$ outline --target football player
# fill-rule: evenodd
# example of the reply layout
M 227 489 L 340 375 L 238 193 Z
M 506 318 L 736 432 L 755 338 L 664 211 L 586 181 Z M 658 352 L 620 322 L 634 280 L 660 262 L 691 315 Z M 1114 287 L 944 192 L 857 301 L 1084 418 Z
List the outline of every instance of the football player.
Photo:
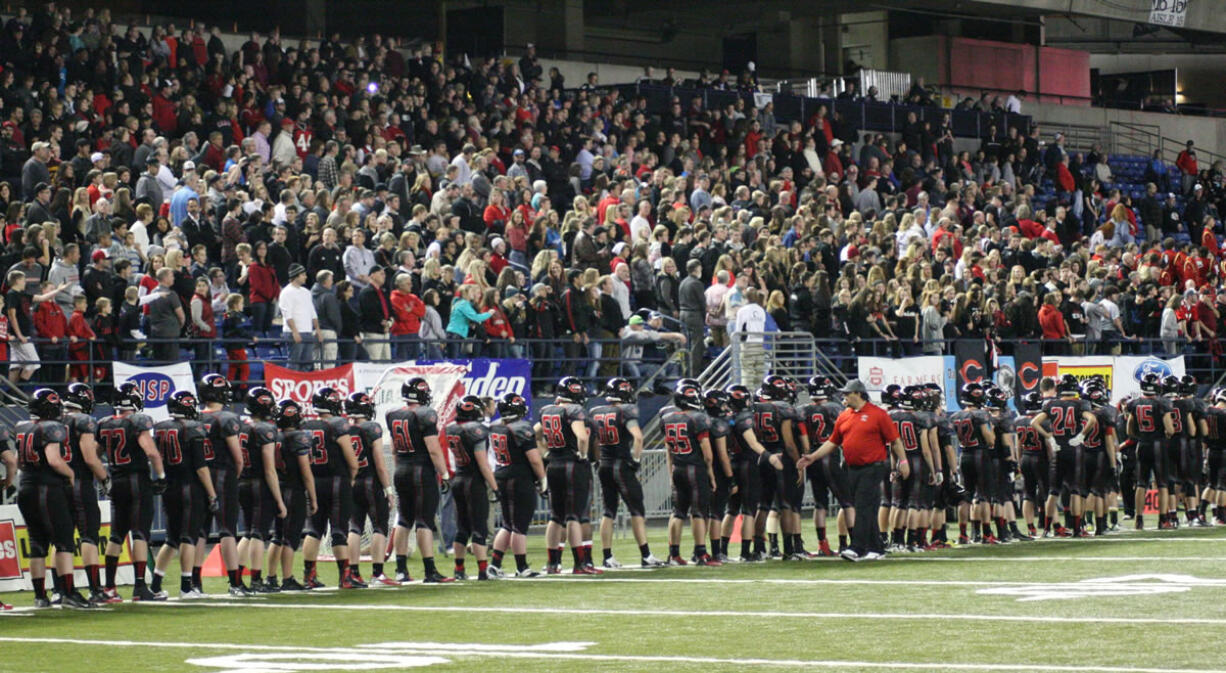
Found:
M 950 483 L 952 477 L 950 466 L 958 463 L 952 439 L 952 427 L 943 412 L 941 401 L 941 390 L 939 385 L 933 383 L 920 386 L 919 394 L 913 404 L 916 408 L 914 412 L 929 428 L 928 433 L 935 474 L 932 478 L 934 485 L 930 487 L 931 509 L 922 520 L 931 532 L 931 541 L 925 546 L 925 550 L 948 548 L 945 525 L 947 502 L 954 501 L 948 494 L 956 485 Z
M 565 377 L 558 383 L 555 402 L 542 408 L 535 430 L 539 448 L 546 452 L 546 471 L 550 496 L 550 517 L 546 529 L 546 541 L 550 556 L 546 568 L 547 574 L 561 573 L 562 541 L 564 536 L 571 547 L 574 563 L 573 574 L 603 574 L 601 570 L 593 568 L 583 554 L 581 518 L 581 511 L 587 505 L 590 492 L 591 470 L 583 460 L 589 453 L 590 437 L 587 414 L 583 406 L 587 391 L 577 377 Z
M 1083 461 L 1083 445 L 1088 434 L 1097 430 L 1097 420 L 1090 408 L 1088 401 L 1080 399 L 1080 387 L 1076 377 L 1065 373 L 1056 385 L 1057 398 L 1046 400 L 1042 409 L 1032 421 L 1032 425 L 1056 453 L 1047 508 L 1049 516 L 1055 517 L 1057 501 L 1062 490 L 1069 494 L 1069 507 L 1065 514 L 1065 526 L 1071 529 L 1073 537 L 1088 537 L 1089 533 L 1084 529 L 1082 518 L 1082 504 L 1083 489 L 1078 478 L 1079 466 Z
M 1036 430 L 1032 426 L 1033 419 L 1042 408 L 1042 399 L 1038 392 L 1031 392 L 1022 397 L 1022 414 L 1014 418 L 1014 431 L 1021 460 L 1021 471 L 1023 482 L 1023 516 L 1026 522 L 1029 535 L 1033 538 L 1037 533 L 1035 522 L 1036 508 L 1043 506 L 1048 493 L 1049 461 L 1050 455 L 1047 447 Z M 1046 513 L 1041 512 L 1045 530 L 1046 528 Z
M 263 582 L 263 566 L 265 551 L 265 539 L 271 530 L 274 518 L 284 518 L 287 514 L 276 466 L 277 429 L 275 425 L 276 402 L 271 391 L 264 387 L 254 387 L 247 392 L 245 407 L 250 417 L 250 422 L 244 421 L 240 441 L 243 450 L 244 466 L 240 474 L 239 487 L 239 503 L 247 527 L 244 553 L 240 555 L 240 569 L 245 563 L 251 570 L 251 590 L 256 593 L 275 593 L 280 587 Z M 270 568 L 270 574 L 276 576 L 276 568 Z
M 1018 531 L 1014 504 L 1014 482 L 1018 473 L 1019 458 L 1014 420 L 1016 415 L 1008 409 L 1009 393 L 992 383 L 987 390 L 987 407 L 993 420 L 996 443 L 994 448 L 992 472 L 994 476 L 993 493 L 993 513 L 997 531 L 997 540 L 1002 543 L 1018 540 L 1028 541 L 1032 539 Z
M 231 383 L 220 374 L 210 373 L 201 378 L 198 393 L 202 406 L 200 417 L 206 436 L 204 454 L 212 476 L 220 507 L 218 514 L 207 516 L 199 532 L 194 561 L 193 584 L 198 592 L 202 589 L 202 567 L 208 555 L 208 540 L 211 524 L 215 522 L 221 550 L 221 556 L 229 581 L 229 593 L 234 596 L 247 596 L 252 594 L 242 581 L 237 543 L 239 505 L 238 492 L 238 478 L 245 464 L 240 436 L 242 425 L 238 416 L 225 408 L 233 399 Z
M 896 391 L 886 401 L 889 414 L 894 423 L 902 442 L 911 477 L 906 480 L 894 478 L 891 485 L 891 499 L 892 503 L 891 520 L 894 532 L 894 543 L 896 550 L 921 551 L 926 544 L 927 516 L 931 509 L 931 491 L 938 473 L 933 462 L 929 419 L 916 415 L 915 408 L 917 400 L 922 405 L 923 392 L 915 385 Z
M 965 489 L 958 512 L 960 533 L 958 543 L 965 544 L 972 540 L 976 543 L 993 544 L 997 542 L 991 533 L 991 505 L 992 481 L 990 453 L 995 445 L 996 439 L 991 418 L 983 408 L 986 398 L 983 387 L 977 383 L 967 383 L 959 390 L 959 401 L 962 409 L 951 416 L 951 422 L 961 447 L 960 472 Z M 967 520 L 971 522 L 972 538 L 967 537 Z
M 497 410 L 500 418 L 489 427 L 489 442 L 496 466 L 495 477 L 500 495 L 501 525 L 493 543 L 491 574 L 501 577 L 505 576 L 501 569 L 504 554 L 509 547 L 515 558 L 517 570 L 516 577 L 529 578 L 539 576 L 538 572 L 530 568 L 526 554 L 526 534 L 540 495 L 546 495 L 546 473 L 543 460 L 537 446 L 533 428 L 526 419 L 529 412 L 526 399 L 515 393 L 507 393 L 498 401 Z
M 375 405 L 370 396 L 363 392 L 353 392 L 345 399 L 344 410 L 350 421 L 349 434 L 358 469 L 353 488 L 353 509 L 349 524 L 348 546 L 351 577 L 357 585 L 363 583 L 360 571 L 360 543 L 366 520 L 370 521 L 372 531 L 370 545 L 372 564 L 371 583 L 384 586 L 395 586 L 399 584 L 384 574 L 391 507 L 394 503 L 395 492 L 384 460 L 382 427 L 375 421 Z
M 638 415 L 633 384 L 626 378 L 612 378 L 605 383 L 604 394 L 606 404 L 593 408 L 590 413 L 599 446 L 600 460 L 598 475 L 600 481 L 603 506 L 600 534 L 605 568 L 622 568 L 612 552 L 613 529 L 620 501 L 624 502 L 630 515 L 631 529 L 640 551 L 641 567 L 658 567 L 664 563 L 653 556 L 647 541 L 643 490 L 638 478 L 639 462 L 643 449 L 643 434 L 638 422 Z
M 116 414 L 97 423 L 97 434 L 108 458 L 112 513 L 110 535 L 105 554 L 105 592 L 107 603 L 122 602 L 114 586 L 122 544 L 131 533 L 130 549 L 135 573 L 135 585 L 132 596 L 133 601 L 158 600 L 157 596 L 144 583 L 148 554 L 148 542 L 153 516 L 153 495 L 162 493 L 167 486 L 162 460 L 152 437 L 153 421 L 143 413 L 143 395 L 135 383 L 127 382 L 119 386 L 113 405 Z
M 800 455 L 795 441 L 796 433 L 793 429 L 793 415 L 787 402 L 790 392 L 782 376 L 772 375 L 766 377 L 752 408 L 755 435 L 768 452 L 759 458 L 759 466 L 762 491 L 755 522 L 754 553 L 766 554 L 765 534 L 769 515 L 773 512 L 782 512 L 784 503 L 786 481 L 796 482 L 795 475 L 792 480 L 787 479 L 789 460 L 784 459 L 790 455 L 791 473 L 795 473 L 795 461 Z M 779 461 L 769 460 L 771 455 L 779 455 Z M 785 542 L 790 547 L 790 539 L 785 534 Z M 792 484 L 789 488 L 798 489 L 799 484 Z
M 305 520 L 318 512 L 318 503 L 311 463 L 312 438 L 301 426 L 303 415 L 301 404 L 288 398 L 277 403 L 274 418 L 278 432 L 275 443 L 278 484 L 285 504 L 285 515 L 278 517 L 274 523 L 273 540 L 269 547 L 268 558 L 269 575 L 265 582 L 266 586 L 277 586 L 278 569 L 284 578 L 279 587 L 281 591 L 302 591 L 307 588 L 294 578 L 292 567 L 295 553 L 301 545 Z
M 1166 460 L 1165 446 L 1168 440 L 1175 435 L 1175 412 L 1170 402 L 1161 396 L 1162 384 L 1157 374 L 1150 373 L 1142 376 L 1140 383 L 1141 396 L 1134 399 L 1126 406 L 1128 436 L 1136 440 L 1136 464 L 1134 501 L 1135 513 L 1135 528 L 1141 531 L 1144 527 L 1143 514 L 1146 494 L 1152 477 L 1158 491 L 1159 507 L 1159 528 L 1167 528 L 1168 482 L 1168 466 Z
M 408 546 L 410 531 L 414 531 L 424 567 L 424 581 L 429 583 L 452 582 L 453 578 L 443 577 L 437 570 L 434 559 L 434 534 L 437 530 L 436 518 L 441 488 L 450 489 L 450 478 L 438 437 L 438 415 L 430 406 L 432 399 L 429 383 L 422 377 L 411 377 L 401 385 L 401 395 L 406 406 L 386 414 L 385 421 L 397 462 L 393 482 L 398 502 L 398 521 L 394 536 L 397 570 L 396 581 L 403 583 L 411 580 L 407 568 Z
M 728 450 L 729 437 L 731 430 L 729 423 L 731 414 L 728 405 L 728 395 L 723 390 L 713 389 L 703 393 L 704 411 L 708 418 L 713 456 L 716 485 L 713 491 L 707 521 L 708 535 L 711 542 L 709 553 L 714 559 L 723 563 L 728 562 L 725 545 L 726 538 L 722 534 L 722 520 L 727 508 L 727 503 L 736 487 Z
M 348 569 L 349 559 L 347 545 L 348 531 L 353 505 L 352 484 L 358 469 L 349 432 L 349 422 L 343 418 L 343 401 L 339 392 L 330 387 L 321 387 L 312 396 L 311 405 L 318 417 L 302 422 L 301 427 L 312 439 L 311 462 L 319 502 L 317 512 L 308 520 L 304 530 L 305 540 L 303 546 L 304 568 L 304 585 L 309 589 L 324 587 L 317 577 L 316 565 L 321 539 L 330 527 L 330 538 L 333 554 L 336 560 L 340 587 L 346 589 L 365 588 L 365 584 L 352 577 Z
M 4 478 L 0 482 L 0 492 L 7 492 L 16 477 L 17 471 L 17 452 L 11 436 L 6 428 L 0 431 L 0 464 L 4 469 Z M 12 606 L 0 600 L 0 611 L 13 610 Z
M 703 410 L 702 396 L 699 387 L 681 381 L 677 386 L 673 396 L 674 409 L 661 417 L 661 423 L 664 433 L 667 467 L 672 477 L 673 495 L 673 511 L 668 526 L 671 564 L 684 565 L 685 561 L 680 556 L 681 529 L 685 518 L 689 516 L 694 542 L 694 556 L 696 565 L 719 566 L 723 563 L 709 557 L 706 546 L 706 516 L 709 510 L 711 493 L 715 486 L 712 451 L 709 436 L 709 422 Z
M 819 547 L 817 554 L 821 556 L 834 556 L 826 536 L 826 515 L 832 496 L 839 506 L 840 536 L 846 539 L 845 520 L 852 508 L 845 475 L 838 456 L 833 454 L 806 468 L 806 474 L 810 483 L 815 505 L 814 510 L 814 521 Z M 811 401 L 801 409 L 801 420 L 806 426 L 811 449 L 815 449 L 827 440 L 833 430 L 835 422 L 843 407 L 832 399 L 837 394 L 837 388 L 827 376 L 814 376 L 809 379 L 807 386 Z
M 1179 379 L 1178 387 L 1179 392 L 1174 404 L 1182 419 L 1181 424 L 1184 432 L 1179 448 L 1177 475 L 1184 501 L 1185 511 L 1188 525 L 1203 526 L 1208 524 L 1198 517 L 1199 509 L 1199 500 L 1203 479 L 1204 452 L 1202 446 L 1207 429 L 1207 425 L 1204 418 L 1205 408 L 1203 401 L 1196 397 L 1197 384 L 1195 378 L 1190 375 L 1185 375 Z M 1173 504 L 1171 508 L 1173 515 L 1175 508 Z
M 749 406 L 752 396 L 748 387 L 733 383 L 726 388 L 728 406 L 733 415 L 729 422 L 731 430 L 727 444 L 736 488 L 730 493 L 727 511 L 720 527 L 724 536 L 721 542 L 721 549 L 726 549 L 737 515 L 742 516 L 740 562 L 756 562 L 764 559 L 752 551 L 751 547 L 755 533 L 755 517 L 761 497 L 761 475 L 758 465 L 760 459 L 768 460 L 775 469 L 782 469 L 782 462 L 777 456 L 769 455 L 766 449 L 758 440 L 754 431 L 753 413 Z
M 30 572 L 35 594 L 35 607 L 46 608 L 52 606 L 45 589 L 46 561 L 51 546 L 56 547 L 53 563 L 56 573 L 56 591 L 61 595 L 63 607 L 74 609 L 97 608 L 74 588 L 74 526 L 71 499 L 72 487 L 75 480 L 68 443 L 68 431 L 59 421 L 62 414 L 62 400 L 53 390 L 44 388 L 34 391 L 27 405 L 31 419 L 18 424 L 14 430 L 19 449 L 20 479 L 17 504 L 25 521 L 29 540 L 29 556 Z
M 478 396 L 466 395 L 457 403 L 455 421 L 447 426 L 444 433 L 456 467 L 456 473 L 452 480 L 452 494 L 455 502 L 457 531 L 453 544 L 455 564 L 454 577 L 457 581 L 468 580 L 465 568 L 466 547 L 471 539 L 473 554 L 477 559 L 479 581 L 488 580 L 487 541 L 490 497 L 496 501 L 499 496 L 497 484 L 487 457 L 488 429 L 484 423 L 484 404 Z
M 205 431 L 198 421 L 197 397 L 189 390 L 177 390 L 167 401 L 167 410 L 170 418 L 153 425 L 154 441 L 166 467 L 168 487 L 162 498 L 166 524 L 165 541 L 156 558 L 152 590 L 160 594 L 167 569 L 177 550 L 181 570 L 180 599 L 191 600 L 205 597 L 192 584 L 197 533 L 209 513 L 217 514 L 220 507 L 204 455 Z
M 1110 396 L 1103 384 L 1091 379 L 1082 384 L 1081 395 L 1090 405 L 1097 422 L 1094 429 L 1087 432 L 1082 449 L 1082 492 L 1088 494 L 1085 510 L 1094 512 L 1095 536 L 1107 535 L 1107 495 L 1111 484 L 1114 480 L 1117 448 L 1115 433 L 1114 409 L 1110 405 Z
M 1206 410 L 1207 431 L 1206 438 L 1206 461 L 1209 473 L 1207 484 L 1203 499 L 1214 506 L 1215 522 L 1219 525 L 1226 525 L 1226 389 L 1216 389 L 1210 401 L 1214 404 Z
M 89 599 L 95 603 L 105 603 L 99 573 L 99 559 L 98 540 L 100 524 L 97 484 L 102 484 L 104 493 L 108 492 L 107 473 L 98 453 L 97 424 L 91 415 L 95 401 L 92 389 L 85 383 L 70 383 L 63 398 L 63 424 L 67 430 L 67 439 L 74 475 L 72 501 L 74 520 L 80 542 L 80 552 L 84 564 L 90 592 Z

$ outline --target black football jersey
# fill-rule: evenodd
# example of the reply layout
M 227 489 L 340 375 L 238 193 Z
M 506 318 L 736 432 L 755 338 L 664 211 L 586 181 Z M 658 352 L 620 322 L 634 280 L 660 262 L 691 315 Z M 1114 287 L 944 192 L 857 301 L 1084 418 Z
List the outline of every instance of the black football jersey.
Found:
M 67 442 L 68 434 L 66 427 L 61 422 L 49 421 L 26 421 L 18 424 L 14 430 L 17 444 L 21 484 L 64 485 L 67 480 L 52 468 L 46 457 L 48 446 L 59 443 L 60 456 L 68 463 L 72 463 L 71 448 Z
M 178 419 L 170 419 L 155 424 L 152 431 L 155 443 L 162 458 L 167 479 L 183 483 L 196 478 L 195 471 L 207 465 L 204 456 L 205 429 L 200 422 Z
M 430 464 L 431 460 L 426 444 L 426 438 L 439 435 L 439 431 L 437 414 L 430 406 L 419 406 L 411 408 L 407 406 L 387 413 L 385 421 L 397 463 Z
M 682 464 L 705 465 L 705 459 L 701 450 L 701 439 L 709 439 L 710 429 L 707 415 L 696 411 L 684 411 L 678 410 L 663 416 L 661 420 L 665 444 L 672 457 L 674 465 Z
M 937 433 L 938 443 L 942 451 L 947 447 L 953 447 L 956 434 L 950 416 L 942 414 L 935 416 L 934 420 Z
M 262 479 L 265 468 L 263 452 L 263 446 L 276 443 L 278 430 L 274 424 L 266 421 L 244 421 L 240 439 L 244 460 L 244 468 L 241 474 L 242 478 L 251 478 Z
M 1175 433 L 1178 436 L 1191 437 L 1197 425 L 1197 412 L 1199 408 L 1198 401 L 1191 398 L 1181 398 L 1171 401 L 1176 413 L 1173 417 Z
M 336 476 L 349 476 L 347 464 L 343 458 L 338 440 L 343 435 L 348 435 L 349 423 L 346 419 L 338 417 L 330 417 L 326 419 L 317 418 L 304 421 L 300 428 L 310 436 L 312 445 L 311 456 L 312 472 L 316 478 Z
M 354 423 L 349 426 L 349 433 L 351 444 L 357 463 L 358 469 L 357 476 L 367 476 L 375 471 L 375 461 L 381 459 L 374 454 L 376 445 L 382 438 L 382 427 L 374 421 L 366 420 L 359 423 Z
M 1009 447 L 1006 439 L 1006 435 L 1015 434 L 1015 422 L 1016 416 L 1013 412 L 1006 409 L 998 415 L 993 415 L 993 428 L 995 435 L 996 444 L 995 448 L 999 456 L 1004 457 L 1008 457 L 1010 453 Z
M 154 424 L 149 417 L 140 413 L 134 413 L 126 416 L 115 415 L 101 420 L 97 426 L 97 437 L 104 454 L 107 458 L 110 475 L 115 476 L 136 473 L 149 473 L 148 459 L 138 442 L 140 435 L 151 430 Z
M 62 423 L 66 428 L 68 434 L 67 439 L 72 458 L 70 464 L 78 479 L 85 478 L 93 479 L 92 475 L 85 461 L 85 457 L 81 447 L 81 438 L 86 435 L 92 435 L 97 439 L 97 423 L 90 415 L 78 412 L 66 414 L 62 419 Z
M 527 452 L 537 448 L 533 427 L 528 421 L 521 419 L 509 423 L 497 422 L 489 426 L 489 446 L 493 455 L 496 472 L 515 469 L 530 469 Z
M 228 438 L 233 437 L 238 437 L 242 429 L 242 424 L 238 415 L 225 410 L 217 411 L 200 411 L 199 420 L 203 426 L 206 435 L 205 450 L 205 457 L 210 466 L 221 468 L 232 467 L 241 469 L 242 466 L 233 466 L 234 460 L 228 446 Z
M 600 460 L 610 460 L 617 459 L 628 460 L 632 459 L 633 437 L 629 430 L 629 423 L 638 424 L 638 410 L 635 404 L 609 404 L 593 408 L 589 413 L 595 429 L 594 437 L 599 446 Z
M 1038 414 L 1028 414 L 1015 417 L 1013 423 L 1013 430 L 1016 436 L 1019 449 L 1021 453 L 1030 452 L 1039 452 L 1043 450 L 1043 441 L 1038 432 L 1032 425 L 1033 420 Z
M 1206 437 L 1207 444 L 1212 448 L 1217 449 L 1221 449 L 1226 446 L 1226 410 L 1215 406 L 1206 408 L 1205 418 L 1208 429 Z
M 1166 414 L 1173 410 L 1170 401 L 1160 397 L 1140 397 L 1129 402 L 1126 408 L 1129 416 L 1133 418 L 1138 439 L 1146 441 L 1160 440 L 1165 438 L 1164 424 L 1163 420 Z
M 569 403 L 556 403 L 545 406 L 540 413 L 540 422 L 549 460 L 569 460 L 586 458 L 586 455 L 580 455 L 578 441 L 571 426 L 576 420 L 588 424 L 588 414 L 581 405 Z
M 745 432 L 754 432 L 754 416 L 751 410 L 746 409 L 736 413 L 728 420 L 730 435 L 726 445 L 731 458 L 735 461 L 740 460 L 756 459 L 756 454 L 744 440 Z
M 1086 432 L 1083 448 L 1088 451 L 1098 452 L 1106 450 L 1106 437 L 1115 435 L 1115 427 L 1113 414 L 1109 413 L 1110 407 L 1104 407 L 1092 411 L 1096 419 L 1096 424 L 1095 428 Z
M 1085 424 L 1083 413 L 1091 411 L 1089 401 L 1072 398 L 1053 398 L 1045 401 L 1043 411 L 1048 417 L 1051 427 L 1051 433 L 1061 449 L 1071 448 L 1068 442 L 1084 430 Z
M 277 469 L 279 479 L 282 483 L 292 486 L 303 486 L 302 475 L 299 465 L 299 456 L 311 456 L 312 451 L 312 439 L 309 433 L 300 429 L 278 433 L 276 448 Z
M 446 427 L 445 432 L 448 448 L 453 457 L 456 473 L 473 476 L 479 475 L 479 470 L 475 461 L 477 452 L 484 452 L 487 447 L 488 430 L 484 424 L 480 422 L 471 421 L 462 423 L 451 423 Z
M 897 409 L 890 409 L 888 413 L 894 424 L 906 452 L 915 452 L 921 449 L 919 436 L 922 429 L 913 412 L 909 410 Z
M 954 413 L 950 418 L 950 422 L 953 428 L 962 451 L 969 451 L 980 450 L 988 448 L 981 430 L 982 426 L 992 427 L 992 421 L 988 413 L 981 409 L 968 408 Z
M 751 407 L 754 419 L 754 430 L 758 440 L 769 453 L 781 453 L 785 447 L 783 432 L 783 423 L 791 418 L 791 413 L 786 409 L 787 405 L 782 404 L 771 401 L 754 402 Z

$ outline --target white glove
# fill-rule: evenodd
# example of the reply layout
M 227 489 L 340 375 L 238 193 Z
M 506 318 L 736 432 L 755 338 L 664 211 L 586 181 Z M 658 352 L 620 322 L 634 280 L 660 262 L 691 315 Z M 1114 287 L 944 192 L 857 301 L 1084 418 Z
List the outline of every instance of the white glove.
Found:
M 1081 432 L 1069 440 L 1069 445 L 1072 447 L 1077 447 L 1081 446 L 1084 442 L 1084 436 Z
M 1054 438 L 1049 436 L 1047 439 L 1047 443 L 1052 453 L 1059 453 L 1060 449 L 1059 445 L 1055 442 Z

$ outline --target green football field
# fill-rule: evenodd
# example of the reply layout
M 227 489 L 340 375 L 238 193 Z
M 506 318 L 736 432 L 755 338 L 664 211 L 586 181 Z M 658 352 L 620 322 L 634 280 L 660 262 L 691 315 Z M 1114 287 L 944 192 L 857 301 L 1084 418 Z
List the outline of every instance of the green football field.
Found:
M 1089 540 L 1052 540 L 894 556 L 880 562 L 851 564 L 838 560 L 620 571 L 597 577 L 563 577 L 267 596 L 233 600 L 223 596 L 225 580 L 209 579 L 205 588 L 217 596 L 205 602 L 119 605 L 93 613 L 21 610 L 33 602 L 30 593 L 5 595 L 19 610 L 0 617 L 0 671 L 177 671 L 272 673 L 426 669 L 456 671 L 735 671 L 747 669 L 857 671 L 1023 671 L 1180 672 L 1226 670 L 1221 637 L 1226 625 L 1226 528 L 1130 532 Z M 616 554 L 624 562 L 638 558 L 632 539 L 618 539 Z M 536 568 L 545 560 L 539 535 L 528 557 Z M 663 531 L 652 529 L 652 551 L 664 556 Z M 335 586 L 335 566 L 321 563 L 321 580 Z M 419 577 L 421 562 L 414 556 L 409 569 Z

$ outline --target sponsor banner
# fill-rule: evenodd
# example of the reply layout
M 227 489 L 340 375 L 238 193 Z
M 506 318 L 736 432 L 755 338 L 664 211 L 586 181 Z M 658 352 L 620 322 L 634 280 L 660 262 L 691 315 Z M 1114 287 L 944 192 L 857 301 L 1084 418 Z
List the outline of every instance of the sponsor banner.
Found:
M 1113 358 L 1115 374 L 1111 388 L 1114 399 L 1118 400 L 1127 396 L 1140 393 L 1139 383 L 1144 374 L 1153 373 L 1162 378 L 1169 375 L 1182 376 L 1186 373 L 1184 357 L 1180 356 L 1166 360 L 1150 356 L 1122 356 Z
M 1017 385 L 1017 376 L 1014 356 L 1009 356 L 1001 355 L 997 357 L 996 367 L 992 377 L 995 384 L 1004 391 L 1016 391 Z M 1016 394 L 1009 396 L 1007 408 L 1013 410 L 1018 409 Z
M 29 591 L 33 589 L 29 576 L 29 538 L 24 520 L 18 506 L 0 506 L 0 592 Z M 120 565 L 117 580 L 119 584 L 133 584 L 134 576 L 127 545 L 123 545 L 119 561 Z M 106 540 L 110 533 L 110 503 L 103 501 L 99 503 L 101 514 L 100 539 Z M 87 584 L 83 560 L 80 556 L 79 548 L 74 550 L 75 581 L 79 587 Z
M 117 389 L 122 383 L 132 382 L 139 386 L 144 399 L 144 412 L 155 421 L 165 420 L 169 418 L 165 405 L 171 394 L 178 390 L 188 390 L 195 393 L 196 389 L 194 377 L 189 363 L 183 362 L 172 365 L 154 367 L 133 365 L 122 362 L 115 362 L 113 368 L 113 384 Z
M 1040 342 L 1026 342 L 1015 345 L 1013 358 L 1015 371 L 1015 402 L 1023 396 L 1032 392 L 1039 392 L 1039 385 L 1043 375 L 1043 364 Z
M 270 363 L 266 363 L 264 368 L 266 385 L 278 400 L 289 398 L 298 402 L 308 409 L 310 400 L 314 392 L 324 387 L 331 387 L 337 389 L 343 397 L 356 389 L 354 383 L 354 365 L 348 364 L 328 369 L 302 372 Z
M 429 383 L 432 394 L 432 406 L 438 415 L 440 445 L 444 448 L 443 453 L 446 462 L 451 468 L 453 459 L 448 449 L 444 429 L 454 418 L 456 405 L 465 394 L 463 378 L 468 372 L 468 366 L 457 363 L 418 364 L 414 362 L 406 362 L 393 365 L 381 365 L 381 374 L 369 391 L 376 408 L 376 422 L 382 427 L 386 427 L 385 417 L 388 412 L 404 406 L 401 390 L 402 383 L 413 377 L 422 377 Z M 385 445 L 391 450 L 390 439 Z
M 870 392 L 878 392 L 890 385 L 898 385 L 904 387 L 908 385 L 920 385 L 928 383 L 942 383 L 944 360 L 942 356 L 922 356 L 897 359 L 865 356 L 858 358 L 858 377 Z
M 1169 27 L 1185 27 L 1188 5 L 1193 0 L 1151 0 L 1151 8 L 1149 16 L 1149 23 Z

